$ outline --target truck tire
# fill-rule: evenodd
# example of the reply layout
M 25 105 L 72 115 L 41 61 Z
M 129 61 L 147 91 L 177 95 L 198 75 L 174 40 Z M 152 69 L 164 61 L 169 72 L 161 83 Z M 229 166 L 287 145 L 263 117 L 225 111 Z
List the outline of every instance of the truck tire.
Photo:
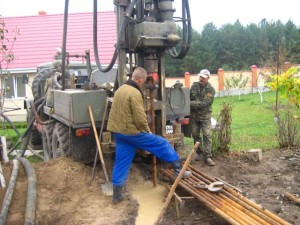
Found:
M 51 75 L 55 73 L 54 69 L 52 68 L 46 68 L 37 73 L 37 74 L 33 80 L 32 85 L 32 93 L 34 98 L 34 102 L 40 99 L 45 96 L 44 89 L 45 83 L 47 79 L 51 77 Z M 31 133 L 29 144 L 33 149 L 41 149 L 41 147 L 43 143 L 42 138 L 38 131 L 35 127 L 33 127 Z
M 34 79 L 32 83 L 32 93 L 35 101 L 43 97 L 44 97 L 45 93 L 44 92 L 44 88 L 46 80 L 52 76 L 55 72 L 56 71 L 52 68 L 46 68 L 37 73 L 37 74 Z
M 69 129 L 67 126 L 60 122 L 57 122 L 54 126 L 53 130 L 52 139 L 52 150 L 53 158 L 61 157 L 65 156 L 69 156 L 70 152 L 70 142 Z
M 52 137 L 54 126 L 53 122 L 43 126 L 43 131 L 42 135 L 43 147 L 44 151 L 45 161 L 47 161 L 53 158 L 52 145 Z

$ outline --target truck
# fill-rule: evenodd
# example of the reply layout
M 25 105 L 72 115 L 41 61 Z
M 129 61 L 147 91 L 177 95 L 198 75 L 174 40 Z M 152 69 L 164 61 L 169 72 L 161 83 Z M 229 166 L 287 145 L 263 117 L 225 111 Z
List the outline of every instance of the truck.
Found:
M 100 139 L 102 151 L 107 154 L 114 153 L 114 143 L 111 133 L 106 129 L 106 125 L 110 106 L 113 99 L 114 92 L 129 79 L 135 67 L 143 67 L 148 73 L 147 80 L 143 88 L 145 111 L 147 115 L 151 132 L 167 138 L 174 147 L 176 151 L 180 152 L 184 146 L 184 136 L 190 136 L 189 124 L 189 87 L 185 87 L 182 83 L 176 82 L 170 87 L 166 87 L 165 80 L 165 58 L 168 53 L 173 58 L 182 59 L 188 53 L 191 41 L 191 20 L 188 0 L 182 0 L 182 16 L 181 21 L 182 33 L 177 35 L 177 24 L 174 18 L 173 0 L 114 0 L 117 29 L 117 41 L 111 63 L 105 67 L 99 61 L 97 42 L 93 44 L 96 63 L 91 63 L 89 50 L 80 56 L 85 59 L 85 63 L 75 63 L 70 60 L 73 56 L 66 52 L 66 38 L 63 41 L 61 52 L 57 54 L 54 61 L 40 66 L 32 85 L 33 99 L 27 99 L 25 104 L 28 111 L 28 126 L 32 127 L 28 137 L 32 146 L 42 144 L 46 161 L 61 156 L 71 157 L 73 160 L 88 163 L 94 161 L 97 150 L 92 121 L 88 110 L 90 106 Z M 67 23 L 64 23 L 64 37 L 66 37 L 67 30 Z M 94 9 L 94 18 L 97 22 L 97 11 Z M 97 1 L 94 0 L 94 8 L 97 9 Z M 97 30 L 94 30 L 94 38 L 97 34 Z M 78 57 L 78 53 L 73 55 Z

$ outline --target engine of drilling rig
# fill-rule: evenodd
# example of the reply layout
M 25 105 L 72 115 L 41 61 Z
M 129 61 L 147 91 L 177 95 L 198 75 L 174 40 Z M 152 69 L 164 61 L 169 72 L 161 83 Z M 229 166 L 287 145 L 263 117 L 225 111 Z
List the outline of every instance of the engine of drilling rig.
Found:
M 135 67 L 144 67 L 148 73 L 148 77 L 145 86 L 145 104 L 152 132 L 165 137 L 178 148 L 183 145 L 182 125 L 184 126 L 189 120 L 185 118 L 189 115 L 189 88 L 184 88 L 182 83 L 176 82 L 170 86 L 166 87 L 165 61 L 165 57 L 168 53 L 172 58 L 183 59 L 188 52 L 191 41 L 191 23 L 189 5 L 188 0 L 182 0 L 181 17 L 178 17 L 176 22 L 174 16 L 175 10 L 173 6 L 173 0 L 135 0 L 131 1 L 125 0 L 114 0 L 116 17 L 117 15 L 118 40 L 116 48 L 118 49 L 118 85 L 122 85 L 130 76 Z M 177 25 L 182 26 L 182 33 L 178 34 L 177 29 Z

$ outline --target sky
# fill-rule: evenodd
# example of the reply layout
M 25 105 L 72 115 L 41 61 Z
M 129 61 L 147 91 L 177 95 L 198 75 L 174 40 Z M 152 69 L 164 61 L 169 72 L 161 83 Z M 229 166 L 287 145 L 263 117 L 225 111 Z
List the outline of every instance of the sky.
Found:
M 210 0 L 206 1 L 196 0 L 189 0 L 193 29 L 194 29 L 200 32 L 205 24 L 212 22 L 219 28 L 223 25 L 228 23 L 233 24 L 237 19 L 245 26 L 251 23 L 258 24 L 262 19 L 266 19 L 268 22 L 280 20 L 285 23 L 290 19 L 298 27 L 300 27 L 300 15 L 298 5 L 299 0 L 286 0 L 282 1 L 260 0 L 250 0 L 246 1 L 236 0 Z M 37 15 L 39 11 L 44 11 L 48 14 L 57 14 L 64 13 L 65 1 L 63 0 L 0 0 L 0 15 L 5 17 L 10 16 L 20 16 Z M 93 12 L 93 0 L 69 0 L 69 13 L 86 12 Z M 98 11 L 113 11 L 114 7 L 113 0 L 98 0 Z M 182 0 L 174 0 L 173 6 L 176 10 L 175 15 L 181 15 L 181 4 Z

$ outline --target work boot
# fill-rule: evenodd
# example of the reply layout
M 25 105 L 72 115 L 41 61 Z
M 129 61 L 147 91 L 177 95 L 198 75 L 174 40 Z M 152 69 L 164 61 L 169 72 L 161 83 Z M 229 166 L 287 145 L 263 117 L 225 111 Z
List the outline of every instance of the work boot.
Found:
M 209 166 L 215 166 L 215 162 L 209 157 L 207 158 L 206 159 L 206 164 Z
M 173 167 L 175 174 L 178 176 L 182 168 L 182 165 L 180 160 L 176 160 L 178 161 L 171 162 L 171 164 Z M 191 176 L 192 174 L 192 172 L 190 171 L 185 171 L 182 177 L 184 179 L 185 179 Z
M 119 186 L 113 185 L 113 195 L 112 200 L 113 204 L 116 204 L 124 200 L 124 197 L 122 195 L 122 186 Z
M 203 158 L 201 154 L 200 153 L 196 153 L 194 157 L 193 156 L 193 161 L 201 161 L 202 157 Z

